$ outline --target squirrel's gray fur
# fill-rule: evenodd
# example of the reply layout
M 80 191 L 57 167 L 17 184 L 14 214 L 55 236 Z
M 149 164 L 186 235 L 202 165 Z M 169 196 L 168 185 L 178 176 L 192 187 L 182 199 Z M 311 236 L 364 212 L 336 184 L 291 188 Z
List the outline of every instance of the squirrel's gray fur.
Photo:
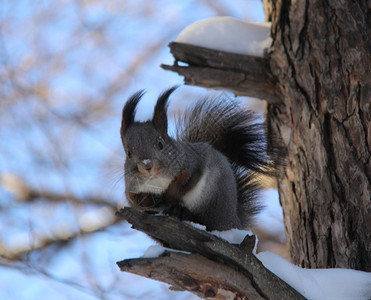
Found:
M 252 179 L 253 174 L 264 173 L 273 166 L 269 154 L 263 124 L 257 124 L 255 115 L 251 112 L 243 109 L 237 104 L 227 99 L 206 99 L 200 101 L 177 120 L 177 130 L 175 139 L 168 135 L 167 116 L 168 98 L 177 87 L 173 87 L 160 95 L 156 104 L 152 120 L 145 122 L 134 121 L 137 104 L 145 92 L 140 91 L 131 96 L 123 109 L 121 129 L 121 137 L 126 154 L 125 169 L 125 178 L 126 194 L 132 206 L 145 210 L 161 211 L 185 220 L 189 220 L 206 226 L 207 230 L 227 230 L 233 228 L 246 228 L 252 225 L 252 220 L 261 207 L 257 199 L 258 188 Z

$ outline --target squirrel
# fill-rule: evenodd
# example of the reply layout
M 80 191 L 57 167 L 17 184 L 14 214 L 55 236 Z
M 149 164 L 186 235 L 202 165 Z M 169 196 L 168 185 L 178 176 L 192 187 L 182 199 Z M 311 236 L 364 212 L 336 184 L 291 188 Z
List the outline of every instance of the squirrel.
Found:
M 259 186 L 254 178 L 258 174 L 267 174 L 275 169 L 275 162 L 272 162 L 272 157 L 277 157 L 277 151 L 268 146 L 264 125 L 257 123 L 257 114 L 242 108 L 236 103 L 223 98 L 205 99 L 199 101 L 176 120 L 176 138 L 168 136 L 168 122 L 167 113 L 169 97 L 178 86 L 166 90 L 160 95 L 155 106 L 152 120 L 144 122 L 134 121 L 137 105 L 144 94 L 144 90 L 140 90 L 130 97 L 123 108 L 120 135 L 126 155 L 125 166 L 125 193 L 131 206 L 142 210 L 160 212 L 206 226 L 206 230 L 228 230 L 233 228 L 246 229 L 251 227 L 255 216 L 263 208 L 258 199 Z

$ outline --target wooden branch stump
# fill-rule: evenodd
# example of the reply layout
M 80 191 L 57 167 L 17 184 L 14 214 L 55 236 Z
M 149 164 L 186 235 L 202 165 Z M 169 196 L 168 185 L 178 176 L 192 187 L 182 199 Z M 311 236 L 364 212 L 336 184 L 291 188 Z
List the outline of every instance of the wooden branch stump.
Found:
M 158 240 L 162 241 L 172 249 L 189 252 L 189 254 L 166 251 L 161 257 L 150 258 L 127 259 L 117 263 L 121 270 L 157 280 L 170 284 L 178 290 L 186 290 L 204 298 L 227 299 L 305 299 L 298 292 L 268 270 L 262 264 L 251 252 L 251 238 L 246 238 L 241 245 L 231 244 L 205 231 L 200 230 L 188 224 L 168 216 L 150 214 L 131 208 L 125 208 L 116 214 L 130 222 L 133 228 L 141 231 Z M 249 250 L 245 247 L 250 244 Z
M 184 76 L 185 84 L 229 90 L 238 95 L 249 96 L 269 101 L 267 102 L 275 103 L 279 102 L 281 97 L 276 92 L 274 80 L 270 73 L 269 67 L 266 59 L 259 57 L 250 56 L 216 50 L 182 43 L 173 42 L 169 44 L 170 50 L 175 59 L 174 65 L 160 65 L 163 69 L 177 72 L 180 75 Z M 188 66 L 181 66 L 177 62 L 182 62 L 188 64 Z

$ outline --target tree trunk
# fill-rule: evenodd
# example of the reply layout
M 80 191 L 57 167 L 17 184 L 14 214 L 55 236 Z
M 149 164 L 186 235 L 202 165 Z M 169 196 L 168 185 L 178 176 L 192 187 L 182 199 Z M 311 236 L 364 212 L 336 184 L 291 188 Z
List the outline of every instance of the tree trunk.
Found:
M 279 105 L 274 103 L 268 104 L 268 117 L 270 129 L 281 137 L 288 150 L 287 164 L 279 179 L 279 189 L 284 212 L 285 225 L 293 262 L 307 268 L 342 267 L 370 271 L 371 238 L 370 191 L 371 163 L 370 159 L 371 143 L 371 136 L 370 29 L 371 12 L 366 0 L 352 1 L 309 0 L 303 1 L 277 0 L 263 0 L 268 19 L 272 21 L 273 49 L 270 55 L 270 68 L 277 81 L 276 86 L 283 98 L 283 103 Z

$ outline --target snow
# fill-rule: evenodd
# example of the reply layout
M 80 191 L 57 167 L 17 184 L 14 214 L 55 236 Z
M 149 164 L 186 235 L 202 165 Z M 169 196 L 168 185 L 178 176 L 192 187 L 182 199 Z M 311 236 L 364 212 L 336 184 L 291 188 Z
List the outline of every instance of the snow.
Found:
M 238 244 L 242 243 L 242 242 L 246 236 L 247 235 L 251 236 L 253 235 L 252 231 L 248 230 L 232 229 L 224 231 L 219 231 L 215 230 L 210 232 L 208 231 L 209 234 L 212 234 L 229 242 L 230 243 L 234 244 Z M 188 221 L 183 221 L 186 223 L 197 229 L 204 231 L 206 231 L 206 226 L 194 222 Z
M 264 49 L 269 48 L 272 42 L 270 34 L 271 23 L 266 22 L 258 23 L 252 23 L 246 22 L 230 17 L 215 17 L 195 22 L 185 28 L 178 36 L 174 42 L 189 44 L 229 52 L 240 54 L 262 57 L 264 56 Z
M 371 273 L 347 269 L 306 269 L 295 266 L 279 256 L 269 252 L 261 252 L 255 256 L 263 263 L 263 265 L 299 292 L 308 299 L 333 299 L 344 300 L 359 299 L 371 299 Z
M 253 234 L 252 232 L 248 230 L 232 229 L 231 230 L 223 231 L 214 231 L 210 232 L 210 233 L 223 239 L 227 241 L 232 244 L 241 244 L 244 239 L 247 235 L 252 236 Z
M 206 226 L 193 222 L 189 221 L 185 221 L 185 223 L 186 223 L 197 229 L 204 231 L 206 231 Z
M 232 244 L 241 244 L 246 236 L 248 235 L 250 236 L 254 235 L 252 231 L 248 230 L 235 229 L 231 229 L 229 230 L 223 231 L 219 231 L 215 230 L 208 233 L 218 237 Z M 206 231 L 206 226 L 196 223 L 189 221 L 185 221 L 185 224 L 186 223 L 197 229 L 204 231 Z M 256 243 L 253 251 L 255 254 L 257 246 L 258 240 L 256 236 Z
M 263 264 L 267 268 L 299 292 L 308 299 L 371 299 L 371 273 L 346 269 L 305 269 L 294 265 L 283 258 L 273 253 L 267 251 L 256 254 L 256 256 Z M 273 189 L 269 189 L 261 192 L 261 196 L 266 209 L 257 216 L 256 221 L 259 227 L 267 233 L 277 237 L 282 242 L 286 241 L 283 220 L 282 209 L 279 202 L 279 196 L 277 190 Z
M 148 247 L 144 254 L 143 253 L 142 258 L 155 258 L 160 256 L 165 252 L 166 248 L 160 245 L 155 245 Z
M 147 249 L 141 257 L 144 258 L 155 258 L 160 256 L 166 251 L 170 252 L 187 254 L 188 255 L 192 253 L 185 251 L 176 250 L 169 248 L 164 247 L 160 245 L 154 245 L 147 248 Z

